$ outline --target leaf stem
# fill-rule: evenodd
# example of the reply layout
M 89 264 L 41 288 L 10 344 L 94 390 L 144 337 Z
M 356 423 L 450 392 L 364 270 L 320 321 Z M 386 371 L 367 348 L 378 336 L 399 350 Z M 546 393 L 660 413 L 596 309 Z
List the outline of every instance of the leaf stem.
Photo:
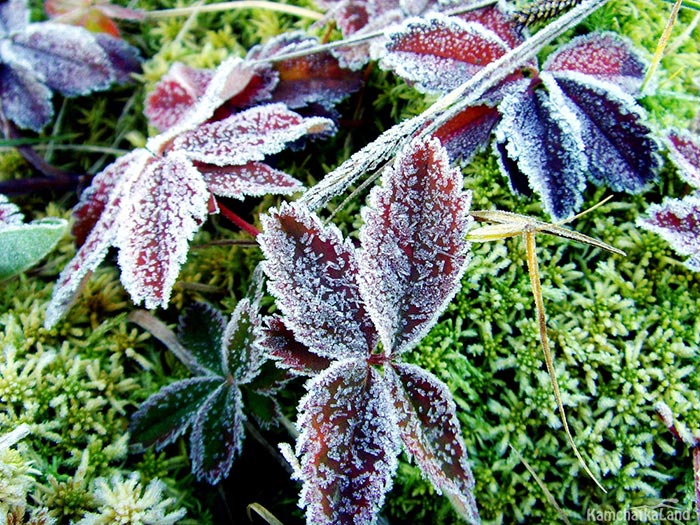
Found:
M 227 11 L 241 9 L 265 9 L 271 11 L 288 14 L 302 18 L 309 18 L 315 20 L 319 20 L 325 16 L 321 13 L 302 7 L 263 0 L 237 0 L 239 1 L 224 2 L 201 6 L 194 6 L 153 11 L 145 13 L 146 18 L 155 19 L 183 16 L 187 16 L 194 14 Z
M 219 208 L 222 215 L 223 215 L 232 222 L 244 231 L 245 231 L 254 237 L 257 237 L 261 232 L 254 226 L 243 219 L 238 215 L 229 209 L 217 200 L 217 204 Z

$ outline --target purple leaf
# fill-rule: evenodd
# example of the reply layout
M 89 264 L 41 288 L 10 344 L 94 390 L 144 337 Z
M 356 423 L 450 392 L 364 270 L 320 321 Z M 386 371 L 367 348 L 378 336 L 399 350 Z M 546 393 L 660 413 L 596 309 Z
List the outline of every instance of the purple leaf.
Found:
M 4 117 L 12 121 L 21 128 L 30 129 L 34 131 L 39 131 L 49 122 L 53 115 L 52 92 L 48 87 L 39 81 L 33 72 L 21 65 L 16 65 L 9 67 L 5 64 L 0 64 L 0 98 Z
M 489 143 L 492 131 L 500 119 L 500 115 L 497 109 L 484 105 L 468 107 L 456 115 L 437 130 L 434 134 L 446 149 L 451 160 L 460 159 L 463 164 L 469 163 L 476 153 L 484 149 Z
M 222 167 L 207 165 L 201 165 L 197 166 L 203 177 L 210 192 L 218 196 L 242 199 L 246 196 L 260 196 L 268 194 L 291 194 L 303 188 L 302 184 L 298 180 L 283 172 L 260 162 L 249 162 L 242 165 Z
M 411 348 L 432 326 L 456 292 L 466 267 L 469 244 L 465 239 L 472 220 L 468 216 L 470 194 L 463 192 L 463 179 L 460 171 L 450 167 L 446 151 L 435 138 L 426 142 L 414 141 L 397 158 L 394 167 L 384 173 L 382 187 L 373 188 L 368 205 L 361 213 L 365 223 L 360 232 L 362 248 L 358 255 L 360 274 L 360 289 L 367 309 L 380 335 L 386 353 L 401 353 Z
M 593 33 L 572 39 L 568 44 L 560 47 L 548 57 L 543 69 L 552 72 L 573 72 L 589 76 L 599 80 L 614 84 L 624 89 L 627 93 L 634 94 L 638 92 L 643 81 L 646 70 L 646 65 L 629 44 L 618 35 L 611 32 L 604 33 Z
M 222 377 L 226 376 L 225 368 L 222 363 L 222 348 L 226 326 L 226 322 L 222 314 L 209 304 L 199 302 L 188 307 L 179 319 L 177 335 L 178 339 L 189 352 L 193 358 L 196 372 L 200 374 L 218 375 Z
M 662 204 L 653 204 L 647 209 L 646 217 L 639 219 L 638 223 L 641 227 L 658 234 L 671 245 L 674 250 L 681 255 L 687 255 L 691 257 L 685 261 L 685 265 L 693 271 L 700 272 L 700 195 L 696 193 L 681 199 L 666 198 Z
M 688 183 L 696 188 L 700 188 L 700 137 L 691 135 L 692 134 L 671 130 L 667 136 L 667 143 L 671 159 L 679 168 L 681 177 Z
M 120 38 L 104 33 L 98 33 L 93 35 L 98 45 L 106 54 L 113 70 L 114 74 L 114 81 L 118 83 L 126 83 L 133 80 L 132 74 L 140 71 L 141 67 L 141 58 L 136 48 L 128 44 Z
M 117 240 L 122 282 L 136 304 L 143 300 L 147 308 L 155 308 L 160 305 L 167 306 L 171 290 L 182 264 L 186 259 L 189 241 L 207 215 L 209 194 L 199 172 L 181 155 L 173 153 L 166 157 L 154 158 L 133 185 L 129 194 L 130 203 L 122 211 L 122 219 Z
M 393 408 L 386 392 L 381 375 L 364 360 L 353 359 L 336 363 L 308 383 L 308 393 L 301 401 L 298 425 L 301 432 L 297 445 L 297 453 L 300 457 L 304 483 L 299 503 L 306 508 L 307 523 L 318 525 L 368 525 L 374 522 L 375 515 L 383 503 L 385 493 L 390 489 L 400 446 L 396 427 L 392 420 Z
M 588 170 L 590 178 L 597 184 L 605 184 L 613 190 L 634 193 L 642 191 L 655 177 L 660 165 L 658 146 L 649 127 L 643 121 L 644 113 L 631 96 L 612 85 L 601 84 L 581 75 L 561 73 L 553 77 L 557 85 L 566 96 L 564 102 L 577 117 L 581 130 L 581 135 L 588 161 Z M 540 75 L 552 94 L 554 87 L 549 75 L 545 71 Z
M 529 86 L 505 97 L 499 107 L 503 117 L 496 129 L 497 142 L 505 146 L 499 151 L 507 154 L 507 159 L 500 164 L 503 170 L 517 163 L 517 167 L 527 178 L 532 189 L 541 196 L 545 210 L 557 221 L 570 217 L 582 204 L 582 193 L 586 183 L 584 175 L 586 161 L 577 120 L 574 115 L 563 103 L 563 96 L 550 86 L 550 93 Z
M 26 0 L 6 0 L 0 3 L 0 34 L 8 35 L 11 33 L 24 31 L 29 23 L 29 12 Z
M 251 161 L 262 161 L 266 155 L 278 153 L 289 143 L 310 134 L 317 134 L 331 131 L 335 128 L 331 120 L 318 117 L 305 118 L 294 112 L 289 110 L 282 104 L 270 104 L 255 107 L 222 120 L 202 125 L 196 129 L 182 134 L 175 139 L 173 149 L 185 152 L 191 159 L 205 163 L 220 166 L 245 164 Z
M 170 384 L 148 398 L 132 416 L 129 428 L 131 435 L 132 445 L 140 451 L 152 446 L 160 449 L 173 442 L 186 431 L 200 405 L 216 391 L 221 388 L 223 378 L 214 376 L 206 376 L 187 379 Z
M 98 44 L 93 35 L 83 28 L 49 22 L 29 24 L 25 31 L 14 36 L 12 40 L 12 49 L 16 56 L 16 60 L 30 64 L 35 72 L 44 80 L 48 87 L 68 96 L 84 95 L 96 90 L 107 88 L 115 79 L 115 74 L 106 54 Z
M 470 523 L 480 523 L 476 502 L 473 495 L 474 479 L 467 458 L 466 446 L 463 440 L 454 402 L 448 387 L 431 374 L 414 365 L 406 364 L 394 364 L 385 368 L 385 376 L 390 383 L 391 395 L 399 420 L 400 433 L 407 451 L 416 461 L 438 492 L 451 495 L 451 499 L 460 503 L 457 507 L 464 518 Z
M 297 339 L 315 353 L 325 358 L 368 357 L 376 342 L 376 332 L 362 302 L 357 282 L 357 265 L 354 248 L 350 241 L 344 241 L 338 229 L 332 226 L 323 226 L 318 218 L 303 207 L 284 203 L 279 210 L 271 210 L 269 215 L 261 217 L 264 232 L 257 237 L 265 256 L 263 268 L 268 278 L 268 288 L 285 316 L 285 322 L 293 331 Z
M 281 316 L 275 316 L 267 317 L 265 325 L 261 330 L 259 344 L 276 363 L 280 367 L 288 370 L 295 374 L 312 376 L 317 374 L 330 366 L 331 360 L 309 351 L 308 347 L 297 341 L 293 332 L 285 325 Z
M 228 475 L 234 459 L 240 452 L 244 435 L 244 425 L 245 417 L 242 411 L 242 401 L 239 389 L 224 382 L 202 405 L 194 419 L 190 438 L 191 444 L 192 471 L 198 479 L 204 479 L 212 485 L 216 484 Z
M 392 71 L 416 85 L 419 90 L 432 93 L 445 92 L 454 89 L 491 62 L 499 58 L 508 50 L 508 46 L 497 35 L 480 24 L 466 22 L 461 19 L 437 14 L 428 17 L 409 19 L 396 31 L 389 33 L 386 48 L 387 53 L 381 59 L 381 66 Z

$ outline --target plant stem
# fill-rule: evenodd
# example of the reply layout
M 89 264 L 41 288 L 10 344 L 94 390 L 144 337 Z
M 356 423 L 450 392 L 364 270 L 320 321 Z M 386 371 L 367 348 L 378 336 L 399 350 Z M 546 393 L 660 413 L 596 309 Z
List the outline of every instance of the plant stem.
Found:
M 260 234 L 260 231 L 251 224 L 246 221 L 218 201 L 217 200 L 217 205 L 221 213 L 228 219 L 244 231 L 255 237 Z
M 316 20 L 320 20 L 324 15 L 315 11 L 297 6 L 284 4 L 263 0 L 238 0 L 240 1 L 225 2 L 202 6 L 197 6 L 153 11 L 145 13 L 146 18 L 155 19 L 182 16 L 188 16 L 192 14 L 226 11 L 241 9 L 263 9 L 293 15 L 302 18 L 308 18 Z

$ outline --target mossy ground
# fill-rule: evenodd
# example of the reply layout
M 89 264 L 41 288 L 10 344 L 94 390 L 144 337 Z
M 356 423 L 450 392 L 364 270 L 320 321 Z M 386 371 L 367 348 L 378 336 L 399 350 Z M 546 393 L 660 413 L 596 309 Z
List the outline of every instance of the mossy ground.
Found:
M 586 522 L 593 510 L 653 507 L 662 502 L 684 509 L 694 509 L 693 474 L 689 451 L 676 442 L 654 413 L 655 403 L 663 400 L 689 429 L 700 432 L 699 368 L 700 320 L 700 276 L 690 273 L 661 239 L 634 226 L 648 204 L 686 191 L 673 169 L 667 165 L 655 186 L 640 196 L 617 195 L 608 203 L 570 226 L 627 252 L 625 258 L 540 234 L 538 252 L 555 367 L 569 421 L 579 449 L 608 492 L 604 494 L 582 470 L 569 445 L 561 425 L 539 341 L 523 243 L 518 239 L 473 246 L 473 257 L 462 288 L 437 325 L 409 358 L 444 379 L 454 394 L 476 478 L 476 497 L 485 523 L 559 523 L 562 518 L 518 455 L 522 456 L 572 522 Z M 39 473 L 29 504 L 48 508 L 60 523 L 69 523 L 93 508 L 92 480 L 137 470 L 145 481 L 157 477 L 165 481 L 169 495 L 188 511 L 186 523 L 245 523 L 245 506 L 258 501 L 288 525 L 304 521 L 296 502 L 296 486 L 265 446 L 249 436 L 228 480 L 215 490 L 196 483 L 190 474 L 185 440 L 158 453 L 128 453 L 128 417 L 148 395 L 186 372 L 160 344 L 126 319 L 132 307 L 118 280 L 118 269 L 111 258 L 93 275 L 69 316 L 50 332 L 41 326 L 55 276 L 75 250 L 68 237 L 42 266 L 0 284 L 0 350 L 0 435 L 22 422 L 30 423 L 33 435 L 23 440 L 21 451 Z M 118 153 L 140 144 L 150 131 L 141 113 L 144 96 L 175 60 L 205 68 L 285 30 L 308 28 L 311 22 L 262 10 L 247 10 L 125 24 L 125 37 L 140 47 L 148 60 L 136 83 L 110 93 L 57 102 L 58 122 L 40 136 L 40 150 L 63 169 L 96 173 Z M 305 152 L 281 155 L 277 165 L 311 185 L 391 124 L 423 110 L 430 102 L 389 74 L 369 70 L 367 87 L 344 102 L 339 111 L 352 122 L 330 140 L 312 142 Z M 157 315 L 172 324 L 186 303 L 204 299 L 229 313 L 247 288 L 251 271 L 261 254 L 255 247 L 219 246 L 212 241 L 250 239 L 218 217 L 208 222 L 194 241 L 168 310 Z M 657 129 L 697 126 L 700 109 L 700 32 L 695 11 L 682 10 L 652 92 L 641 101 Z M 613 0 L 576 30 L 614 30 L 626 36 L 651 57 L 671 8 L 669 3 L 645 0 Z M 447 500 L 435 494 L 416 468 L 403 460 L 383 513 L 389 523 L 458 523 Z M 488 151 L 463 169 L 475 209 L 498 209 L 543 216 L 537 202 L 512 195 Z M 67 216 L 76 193 L 42 193 L 15 199 L 30 219 L 45 214 Z M 356 234 L 363 193 L 337 212 L 333 219 L 347 235 Z M 14 152 L 0 154 L 1 179 L 28 177 L 31 171 Z M 239 205 L 236 211 L 252 220 L 279 199 L 268 198 Z M 291 382 L 282 402 L 290 417 L 303 387 Z M 269 444 L 292 439 L 280 428 L 262 432 Z M 590 186 L 585 198 L 591 206 L 607 193 Z M 137 7 L 155 9 L 180 6 L 148 0 Z

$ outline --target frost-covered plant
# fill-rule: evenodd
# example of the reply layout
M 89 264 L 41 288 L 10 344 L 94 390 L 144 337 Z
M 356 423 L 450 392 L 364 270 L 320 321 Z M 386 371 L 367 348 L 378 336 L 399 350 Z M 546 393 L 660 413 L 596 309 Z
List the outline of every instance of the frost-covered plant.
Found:
M 247 418 L 244 412 L 242 387 L 250 389 L 255 396 L 266 399 L 273 413 L 277 412 L 276 402 L 271 397 L 274 392 L 272 387 L 259 381 L 262 366 L 265 362 L 256 334 L 260 324 L 258 297 L 253 300 L 246 298 L 240 301 L 227 323 L 220 312 L 203 303 L 193 306 L 181 316 L 178 337 L 180 343 L 173 350 L 194 376 L 171 383 L 147 399 L 132 417 L 130 428 L 133 448 L 138 451 L 153 445 L 158 450 L 173 442 L 191 427 L 190 452 L 193 472 L 197 478 L 216 484 L 227 476 L 236 457 L 240 454 L 244 437 L 244 424 Z
M 29 430 L 27 424 L 22 424 L 10 432 L 0 436 L 0 525 L 6 525 L 9 512 L 14 511 L 19 511 L 23 513 L 27 496 L 36 481 L 32 476 L 39 473 L 33 469 L 25 458 L 17 451 L 11 448 L 14 444 L 28 434 Z
M 45 0 L 44 5 L 45 12 L 56 22 L 84 27 L 90 31 L 106 33 L 115 37 L 120 37 L 120 31 L 113 19 L 139 21 L 144 20 L 144 13 L 139 11 L 111 3 L 106 0 Z
M 634 99 L 643 80 L 644 64 L 629 44 L 614 33 L 595 33 L 575 38 L 551 54 L 540 69 L 534 61 L 515 71 L 481 99 L 446 123 L 436 133 L 448 148 L 453 158 L 460 157 L 466 162 L 489 143 L 493 132 L 499 166 L 515 192 L 540 195 L 545 210 L 556 220 L 566 219 L 581 208 L 587 177 L 597 184 L 604 184 L 615 191 L 640 192 L 653 180 L 659 167 L 658 147 L 650 129 L 644 122 L 644 112 Z M 380 65 L 394 71 L 424 92 L 447 93 L 525 40 L 520 25 L 495 7 L 451 17 L 440 14 L 411 19 L 390 33 Z
M 428 331 L 457 290 L 469 259 L 466 235 L 472 221 L 468 214 L 470 195 L 464 191 L 461 172 L 449 166 L 448 155 L 436 139 L 412 142 L 383 176 L 382 186 L 372 190 L 363 218 L 359 249 L 333 226 L 326 226 L 302 204 L 284 204 L 261 218 L 265 231 L 258 237 L 265 257 L 263 268 L 269 278 L 268 287 L 283 314 L 282 322 L 309 352 L 295 352 L 288 347 L 278 354 L 281 365 L 305 374 L 314 369 L 315 373 L 306 385 L 308 393 L 299 403 L 297 454 L 302 459 L 297 475 L 304 482 L 299 505 L 305 506 L 308 524 L 373 523 L 392 482 L 401 448 L 414 459 L 438 491 L 448 495 L 467 522 L 478 523 L 478 511 L 472 493 L 474 483 L 452 397 L 446 386 L 428 371 L 403 362 L 402 356 L 413 348 Z M 271 338 L 281 337 L 277 324 L 271 326 Z M 268 344 L 274 355 L 280 344 Z
M 95 482 L 94 495 L 99 511 L 87 513 L 76 525 L 173 525 L 182 519 L 186 513 L 185 509 L 169 510 L 175 501 L 171 498 L 162 499 L 165 488 L 163 482 L 157 479 L 152 479 L 144 489 L 140 481 L 140 476 L 136 472 L 125 479 L 121 476 L 115 475 L 109 480 L 99 477 Z
M 689 133 L 673 130 L 668 133 L 667 140 L 670 157 L 679 169 L 679 174 L 686 183 L 695 188 L 693 192 L 681 198 L 666 197 L 661 204 L 653 204 L 647 209 L 646 216 L 639 219 L 638 224 L 642 227 L 658 234 L 669 243 L 678 254 L 690 256 L 684 263 L 686 267 L 700 273 L 700 138 Z
M 118 247 L 122 281 L 135 303 L 144 302 L 147 309 L 167 305 L 174 282 L 187 255 L 188 244 L 208 215 L 219 210 L 215 196 L 242 199 L 245 195 L 288 194 L 296 191 L 302 186 L 296 179 L 262 162 L 266 156 L 283 150 L 287 144 L 307 136 L 327 133 L 335 129 L 333 122 L 323 117 L 303 117 L 280 103 L 260 105 L 219 120 L 209 121 L 216 109 L 248 84 L 249 68 L 239 60 L 231 59 L 222 64 L 204 94 L 179 125 L 150 139 L 145 147 L 133 151 L 116 160 L 96 177 L 74 212 L 77 217 L 76 234 L 83 243 L 75 257 L 64 269 L 54 290 L 52 301 L 47 310 L 46 325 L 52 326 L 67 310 L 84 277 L 101 263 L 110 247 Z
M 52 97 L 54 90 L 66 96 L 85 95 L 97 90 L 104 90 L 116 82 L 124 82 L 139 66 L 138 51 L 124 41 L 105 34 L 95 35 L 83 28 L 52 22 L 30 23 L 27 0 L 8 0 L 0 4 L 0 41 L 2 45 L 0 56 L 1 77 L 0 88 L 0 100 L 3 123 L 12 122 L 21 128 L 39 131 L 47 125 L 53 115 Z

